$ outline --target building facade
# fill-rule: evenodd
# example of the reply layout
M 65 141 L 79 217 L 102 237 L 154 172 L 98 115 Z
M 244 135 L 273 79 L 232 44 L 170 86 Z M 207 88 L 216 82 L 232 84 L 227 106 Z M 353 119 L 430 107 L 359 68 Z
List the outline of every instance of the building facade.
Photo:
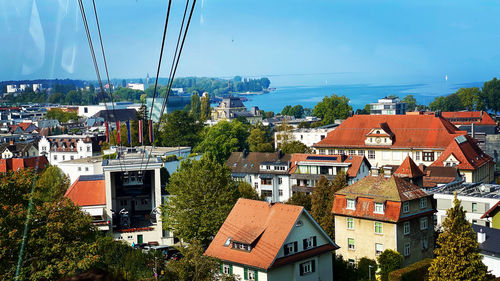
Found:
M 51 165 L 58 165 L 60 162 L 90 157 L 100 155 L 102 143 L 105 141 L 105 136 L 101 135 L 58 135 L 54 136 L 42 137 L 39 142 L 38 145 L 39 154 L 47 157 Z
M 403 102 L 400 101 L 399 98 L 383 97 L 385 98 L 379 99 L 377 103 L 371 103 L 370 106 L 370 114 L 373 115 L 402 115 L 406 114 L 407 104 Z
M 301 142 L 307 146 L 312 147 L 315 143 L 319 142 L 325 138 L 329 132 L 333 131 L 338 125 L 334 124 L 315 128 L 299 128 L 288 131 L 276 131 L 274 134 L 275 147 L 280 147 L 283 142 L 297 141 Z
M 85 175 L 96 175 L 103 174 L 102 167 L 102 156 L 98 155 L 100 156 L 95 156 L 70 160 L 63 161 L 58 163 L 57 165 L 70 179 L 70 183 L 73 184 L 80 176 Z

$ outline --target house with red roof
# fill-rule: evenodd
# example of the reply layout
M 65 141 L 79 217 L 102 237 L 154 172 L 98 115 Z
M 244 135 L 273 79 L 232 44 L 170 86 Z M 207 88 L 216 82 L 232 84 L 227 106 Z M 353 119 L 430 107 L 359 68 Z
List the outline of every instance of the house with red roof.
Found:
M 355 115 L 348 118 L 325 138 L 313 146 L 317 155 L 331 155 L 340 154 L 366 156 L 372 166 L 381 167 L 387 165 L 400 165 L 404 159 L 408 155 L 418 164 L 431 165 L 448 146 L 455 137 L 467 134 L 466 130 L 462 132 L 446 119 L 438 115 Z
M 368 175 L 371 167 L 369 162 L 364 156 L 350 155 L 327 155 L 305 154 L 293 154 L 291 160 L 291 166 L 289 171 L 291 184 L 292 193 L 301 192 L 308 194 L 312 193 L 314 187 L 322 176 L 326 177 L 329 180 L 333 180 L 339 173 L 343 172 L 346 176 L 348 184 L 351 184 L 363 178 Z
M 403 267 L 422 259 L 433 257 L 434 239 L 434 223 L 433 216 L 435 212 L 432 196 L 423 189 L 409 181 L 410 177 L 417 178 L 422 175 L 410 164 L 403 168 L 396 170 L 400 177 L 395 175 L 374 173 L 335 193 L 332 210 L 335 220 L 335 242 L 340 246 L 339 253 L 352 264 L 356 264 L 363 256 L 374 260 L 386 249 L 392 249 L 399 252 L 403 255 Z
M 106 231 L 110 229 L 110 221 L 112 214 L 109 214 L 106 210 L 106 199 L 105 180 L 104 175 L 82 175 L 69 187 L 64 196 L 70 199 L 75 204 L 79 206 L 83 212 L 87 213 L 94 218 L 93 223 L 97 226 L 99 230 Z
M 38 156 L 38 150 L 32 141 L 16 142 L 13 139 L 8 142 L 0 145 L 0 155 L 2 159 L 15 158 L 29 157 L 33 157 Z
M 494 167 L 495 163 L 491 157 L 480 149 L 474 139 L 467 135 L 461 135 L 453 139 L 446 148 L 431 166 L 445 167 L 447 166 L 452 167 L 456 167 L 464 177 L 466 182 L 472 182 L 477 183 L 481 182 L 486 183 L 491 183 L 494 179 Z
M 457 112 L 443 112 L 440 114 L 454 125 L 461 130 L 464 130 L 470 133 L 474 130 L 477 134 L 479 132 L 487 134 L 496 134 L 497 122 L 485 111 L 459 111 Z
M 21 170 L 26 168 L 30 168 L 35 169 L 41 172 L 48 164 L 47 158 L 44 156 L 36 156 L 32 157 L 14 158 L 0 159 L 0 172 L 6 173 L 5 172 Z
M 338 247 L 304 208 L 299 206 L 277 203 L 272 204 L 266 202 L 240 198 L 233 208 L 206 251 L 204 255 L 219 259 L 221 263 L 221 274 L 233 274 L 244 280 L 333 280 L 332 263 L 332 251 L 338 249 Z

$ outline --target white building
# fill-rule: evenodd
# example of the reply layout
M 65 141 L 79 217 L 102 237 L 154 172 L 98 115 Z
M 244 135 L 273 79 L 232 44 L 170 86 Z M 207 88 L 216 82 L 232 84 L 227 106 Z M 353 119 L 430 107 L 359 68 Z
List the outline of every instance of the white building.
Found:
M 233 152 L 226 163 L 231 169 L 233 179 L 237 181 L 245 181 L 252 185 L 259 195 L 264 197 L 270 202 L 285 202 L 291 197 L 290 178 L 288 171 L 290 167 L 291 154 L 282 154 L 281 151 L 275 153 L 253 152 L 248 153 L 249 152 Z
M 6 86 L 7 90 L 7 93 L 15 93 L 19 90 L 18 89 L 17 85 L 8 85 Z
M 500 229 L 498 229 L 482 226 L 476 225 L 472 225 L 473 229 L 476 233 L 479 245 L 480 253 L 483 257 L 482 261 L 487 267 L 491 274 L 497 277 L 500 277 Z
M 131 89 L 136 90 L 144 91 L 144 84 L 142 83 L 127 83 L 127 88 Z
M 58 163 L 57 165 L 70 179 L 70 183 L 73 184 L 80 176 L 85 175 L 94 175 L 103 174 L 102 167 L 102 156 L 98 156 L 88 157 L 84 158 L 64 161 Z
M 233 274 L 243 280 L 266 280 L 270 281 L 279 280 L 320 280 L 327 281 L 333 279 L 332 254 L 338 247 L 303 207 L 279 203 L 271 204 L 266 202 L 244 199 L 239 199 L 235 205 L 204 254 L 221 260 L 220 274 Z
M 90 157 L 100 155 L 102 142 L 105 140 L 105 136 L 79 135 L 58 135 L 56 136 L 42 137 L 38 143 L 39 155 L 45 155 L 51 165 L 58 165 L 60 162 Z
M 329 132 L 334 131 L 338 124 L 329 125 L 315 128 L 297 128 L 287 132 L 285 131 L 277 131 L 274 133 L 275 147 L 280 147 L 283 142 L 289 141 L 299 141 L 306 145 L 306 146 L 311 147 L 325 138 Z
M 98 105 L 92 105 L 78 106 L 78 116 L 89 117 L 91 117 L 100 111 L 106 109 L 106 107 L 104 104 L 100 105 L 102 104 Z
M 472 183 L 452 182 L 452 183 L 432 189 L 433 196 L 437 203 L 436 209 L 437 225 L 440 226 L 442 222 L 446 217 L 446 211 L 453 206 L 454 192 L 457 192 L 457 197 L 461 202 L 461 204 L 466 212 L 466 219 L 473 224 L 475 224 L 489 227 L 491 224 L 491 218 L 481 218 L 488 210 L 500 201 L 500 185 L 476 183 Z
M 370 106 L 370 114 L 373 115 L 397 115 L 404 114 L 406 113 L 407 105 L 406 103 L 400 102 L 399 98 L 383 97 L 385 98 L 379 99 L 377 103 L 371 103 Z

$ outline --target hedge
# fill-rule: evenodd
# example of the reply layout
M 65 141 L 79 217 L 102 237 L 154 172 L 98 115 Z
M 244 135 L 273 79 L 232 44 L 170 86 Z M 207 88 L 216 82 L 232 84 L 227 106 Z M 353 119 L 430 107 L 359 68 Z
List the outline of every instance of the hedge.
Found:
M 409 266 L 393 271 L 389 275 L 389 281 L 424 281 L 428 280 L 429 275 L 428 270 L 432 262 L 432 258 L 428 258 L 415 263 Z

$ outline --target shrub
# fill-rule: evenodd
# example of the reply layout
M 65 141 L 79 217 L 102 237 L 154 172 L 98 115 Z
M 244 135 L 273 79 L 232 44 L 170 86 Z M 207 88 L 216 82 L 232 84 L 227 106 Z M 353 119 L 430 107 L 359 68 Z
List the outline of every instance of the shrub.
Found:
M 382 252 L 378 258 L 378 263 L 380 268 L 381 280 L 383 281 L 387 281 L 388 279 L 389 273 L 397 269 L 401 268 L 401 266 L 403 259 L 402 255 L 398 252 L 390 249 L 387 249 Z
M 421 281 L 428 280 L 428 269 L 431 265 L 432 259 L 428 258 L 415 263 L 409 266 L 390 272 L 389 277 L 389 281 Z

